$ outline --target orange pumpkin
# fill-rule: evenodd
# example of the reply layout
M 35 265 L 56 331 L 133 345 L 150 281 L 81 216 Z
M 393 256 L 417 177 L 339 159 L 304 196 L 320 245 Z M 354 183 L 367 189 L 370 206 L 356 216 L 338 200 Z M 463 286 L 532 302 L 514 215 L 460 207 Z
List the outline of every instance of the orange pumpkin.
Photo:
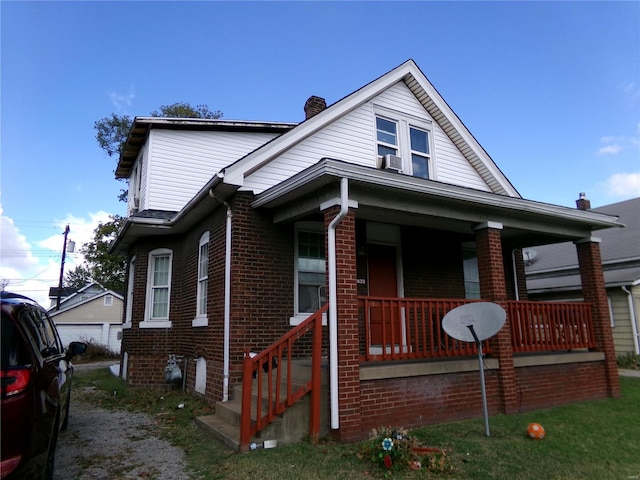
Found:
M 537 423 L 531 423 L 528 425 L 527 432 L 529 437 L 533 439 L 540 440 L 545 438 L 545 430 L 541 424 Z

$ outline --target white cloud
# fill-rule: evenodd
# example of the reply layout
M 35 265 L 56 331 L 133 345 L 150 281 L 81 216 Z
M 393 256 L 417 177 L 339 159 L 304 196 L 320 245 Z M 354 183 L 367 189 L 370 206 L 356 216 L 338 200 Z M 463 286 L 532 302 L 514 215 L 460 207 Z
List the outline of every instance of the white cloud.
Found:
M 115 108 L 119 111 L 127 111 L 132 105 L 135 95 L 134 87 L 129 85 L 128 92 L 124 93 L 114 91 L 109 93 L 109 97 L 111 101 Z
M 597 155 L 615 155 L 619 153 L 622 149 L 621 145 L 615 144 L 611 144 L 613 145 L 608 145 L 600 148 L 597 153 Z
M 640 172 L 636 172 L 634 173 L 617 173 L 610 176 L 604 183 L 605 188 L 608 193 L 614 196 L 621 197 L 635 197 L 640 196 Z
M 74 253 L 67 251 L 64 270 L 65 274 L 77 266 L 82 264 L 84 260 L 79 251 L 83 244 L 93 239 L 93 232 L 100 222 L 104 223 L 110 220 L 110 214 L 103 211 L 95 213 L 90 213 L 87 218 L 77 217 L 69 215 L 63 220 L 53 222 L 59 233 L 39 241 L 30 242 L 21 234 L 11 218 L 2 215 L 0 233 L 0 280 L 8 280 L 7 290 L 26 295 L 37 301 L 45 307 L 49 307 L 48 288 L 57 286 L 59 280 L 61 255 L 64 241 L 63 233 L 67 224 L 70 228 L 68 239 L 76 243 Z M 37 247 L 34 255 L 32 244 Z

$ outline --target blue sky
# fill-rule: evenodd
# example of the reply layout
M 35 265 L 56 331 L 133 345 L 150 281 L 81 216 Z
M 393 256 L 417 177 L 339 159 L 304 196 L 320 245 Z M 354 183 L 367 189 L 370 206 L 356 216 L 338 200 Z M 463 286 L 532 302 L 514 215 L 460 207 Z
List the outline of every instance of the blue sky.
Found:
M 48 288 L 57 285 L 64 226 L 70 224 L 70 237 L 80 246 L 109 214 L 124 214 L 124 205 L 116 200 L 123 183 L 114 180 L 115 159 L 107 157 L 95 143 L 94 122 L 113 113 L 144 116 L 161 106 L 181 101 L 223 111 L 225 119 L 302 121 L 304 101 L 313 94 L 333 103 L 412 57 L 427 77 L 525 198 L 574 208 L 579 192 L 586 192 L 594 207 L 640 196 L 640 2 L 64 2 L 1 1 L 1 246 L 0 279 L 10 282 L 7 289 L 24 292 L 47 304 Z M 83 260 L 76 254 L 69 254 L 65 268 L 72 269 Z

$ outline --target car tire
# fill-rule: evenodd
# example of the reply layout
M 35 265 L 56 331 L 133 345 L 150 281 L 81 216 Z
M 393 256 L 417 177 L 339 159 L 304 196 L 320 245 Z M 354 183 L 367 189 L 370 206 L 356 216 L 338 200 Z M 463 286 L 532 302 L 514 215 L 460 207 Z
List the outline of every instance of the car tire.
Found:
M 42 476 L 43 480 L 53 480 L 55 460 L 55 455 L 60 424 L 60 412 L 57 412 L 52 431 L 47 452 L 46 464 Z

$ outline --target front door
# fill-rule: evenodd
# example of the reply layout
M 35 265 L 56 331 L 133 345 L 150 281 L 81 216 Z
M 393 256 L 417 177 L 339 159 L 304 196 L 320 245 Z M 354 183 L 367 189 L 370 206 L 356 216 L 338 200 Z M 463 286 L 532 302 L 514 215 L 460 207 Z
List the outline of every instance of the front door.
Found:
M 396 251 L 396 246 L 374 244 L 368 244 L 367 248 L 369 284 L 369 297 L 385 297 L 398 298 L 398 291 Z M 379 348 L 384 345 L 388 351 L 389 345 L 398 345 L 402 343 L 402 334 L 401 321 L 397 308 L 392 308 L 388 303 L 384 305 L 379 304 L 372 306 L 370 312 L 370 346 Z

